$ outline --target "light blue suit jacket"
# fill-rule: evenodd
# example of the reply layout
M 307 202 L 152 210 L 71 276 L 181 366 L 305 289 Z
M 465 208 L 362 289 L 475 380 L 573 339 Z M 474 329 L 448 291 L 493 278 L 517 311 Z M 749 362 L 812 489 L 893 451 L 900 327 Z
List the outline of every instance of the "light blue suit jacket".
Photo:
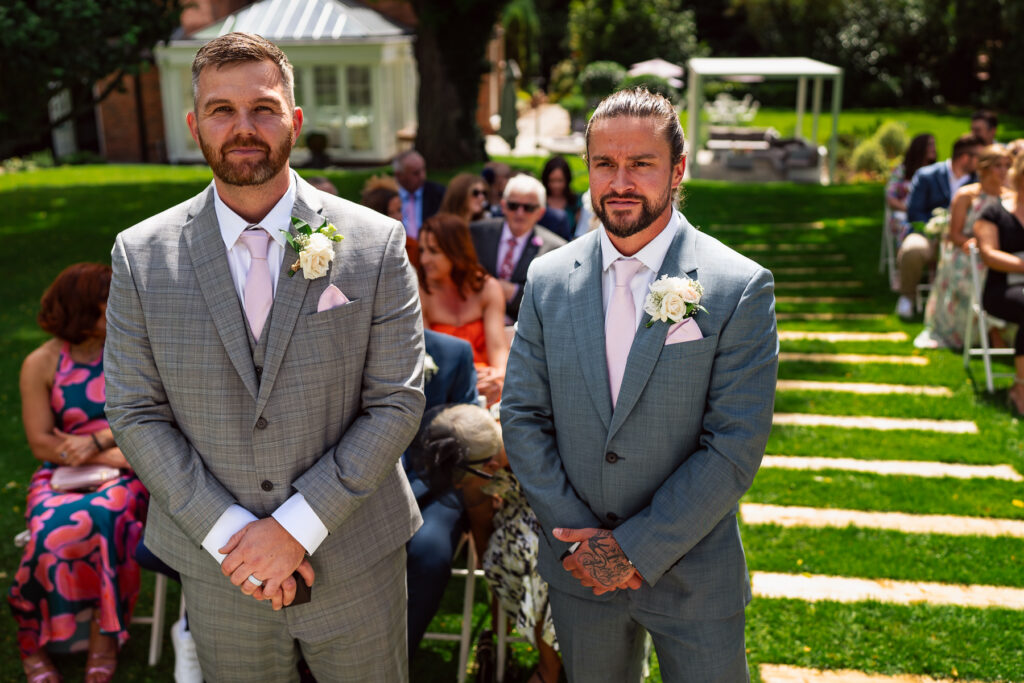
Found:
M 553 527 L 613 529 L 615 538 L 646 581 L 635 597 L 657 613 L 715 619 L 738 613 L 750 599 L 749 581 L 736 519 L 738 501 L 754 480 L 771 427 L 778 357 L 772 277 L 768 271 L 695 229 L 683 218 L 658 275 L 688 276 L 701 282 L 705 292 L 696 321 L 704 338 L 665 346 L 668 323 L 645 326 L 651 317 L 645 314 L 633 341 L 616 408 L 612 409 L 606 365 L 599 233 L 595 231 L 533 262 L 507 367 L 501 414 L 507 455 L 545 532 L 541 540 L 540 571 L 553 587 L 580 597 L 598 599 L 561 567 L 560 558 L 568 546 L 551 537 Z

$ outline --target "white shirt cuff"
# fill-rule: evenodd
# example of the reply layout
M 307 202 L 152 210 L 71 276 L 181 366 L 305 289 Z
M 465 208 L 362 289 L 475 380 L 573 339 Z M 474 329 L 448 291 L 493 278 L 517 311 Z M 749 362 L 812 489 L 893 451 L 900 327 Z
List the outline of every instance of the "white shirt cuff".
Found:
M 234 504 L 229 507 L 220 517 L 202 541 L 202 547 L 210 553 L 220 565 L 227 556 L 220 553 L 219 549 L 225 545 L 234 534 L 252 522 L 257 521 L 257 517 L 240 505 Z
M 272 517 L 302 545 L 311 556 L 328 535 L 328 530 L 301 493 L 295 493 L 272 513 Z

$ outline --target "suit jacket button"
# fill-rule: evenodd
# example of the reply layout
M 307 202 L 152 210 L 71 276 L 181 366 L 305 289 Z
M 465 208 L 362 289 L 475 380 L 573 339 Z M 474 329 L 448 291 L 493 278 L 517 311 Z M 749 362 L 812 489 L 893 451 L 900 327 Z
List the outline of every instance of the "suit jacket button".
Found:
M 611 522 L 615 522 L 618 521 L 619 517 L 615 513 L 611 512 L 610 512 L 606 514 L 606 518 Z
M 607 453 L 605 458 L 607 463 L 614 464 L 619 460 L 619 456 L 613 452 Z
M 268 423 L 266 419 L 261 417 L 257 420 L 255 425 L 257 429 L 265 429 Z
M 268 492 L 272 491 L 274 487 L 272 482 L 268 480 L 261 481 L 261 486 L 262 490 Z
M 256 366 L 255 368 L 255 372 L 258 379 L 260 379 L 262 375 L 263 371 L 263 367 L 261 366 Z

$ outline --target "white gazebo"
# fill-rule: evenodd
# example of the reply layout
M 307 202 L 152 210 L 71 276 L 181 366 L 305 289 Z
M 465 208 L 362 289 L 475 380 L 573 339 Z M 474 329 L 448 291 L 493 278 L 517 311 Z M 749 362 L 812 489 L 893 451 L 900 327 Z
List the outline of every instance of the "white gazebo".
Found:
M 703 87 L 705 79 L 714 78 L 726 79 L 735 78 L 796 79 L 798 83 L 796 109 L 796 136 L 800 138 L 806 104 L 808 79 L 813 79 L 811 144 L 816 145 L 818 132 L 824 79 L 832 79 L 832 129 L 828 144 L 829 179 L 834 178 L 838 137 L 838 124 L 841 102 L 843 70 L 839 67 L 804 57 L 769 57 L 765 58 L 693 58 L 688 61 L 688 136 L 693 146 L 700 143 L 700 114 L 703 109 Z M 699 177 L 699 166 L 696 153 L 690 153 L 688 162 L 690 177 Z
M 283 49 L 295 69 L 295 103 L 304 110 L 303 132 L 292 154 L 293 163 L 302 164 L 310 157 L 305 143 L 310 133 L 321 133 L 327 137 L 327 155 L 336 163 L 379 163 L 391 159 L 399 150 L 399 131 L 416 126 L 417 73 L 410 31 L 356 0 L 259 0 L 195 33 L 157 49 L 168 157 L 171 162 L 203 161 L 202 154 L 187 131 L 185 116 L 192 108 L 191 63 L 198 49 L 214 38 L 235 31 L 258 33 Z

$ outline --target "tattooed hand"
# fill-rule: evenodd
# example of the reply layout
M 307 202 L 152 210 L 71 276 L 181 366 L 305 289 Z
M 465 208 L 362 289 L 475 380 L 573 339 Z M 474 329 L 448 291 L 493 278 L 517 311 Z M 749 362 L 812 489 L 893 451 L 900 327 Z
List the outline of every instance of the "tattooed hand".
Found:
M 581 542 L 577 550 L 563 560 L 563 567 L 585 586 L 590 588 L 598 595 L 620 589 L 638 589 L 642 584 L 643 578 L 630 563 L 612 534 L 609 530 L 591 528 L 581 529 L 555 528 L 552 534 L 559 540 L 570 543 Z

